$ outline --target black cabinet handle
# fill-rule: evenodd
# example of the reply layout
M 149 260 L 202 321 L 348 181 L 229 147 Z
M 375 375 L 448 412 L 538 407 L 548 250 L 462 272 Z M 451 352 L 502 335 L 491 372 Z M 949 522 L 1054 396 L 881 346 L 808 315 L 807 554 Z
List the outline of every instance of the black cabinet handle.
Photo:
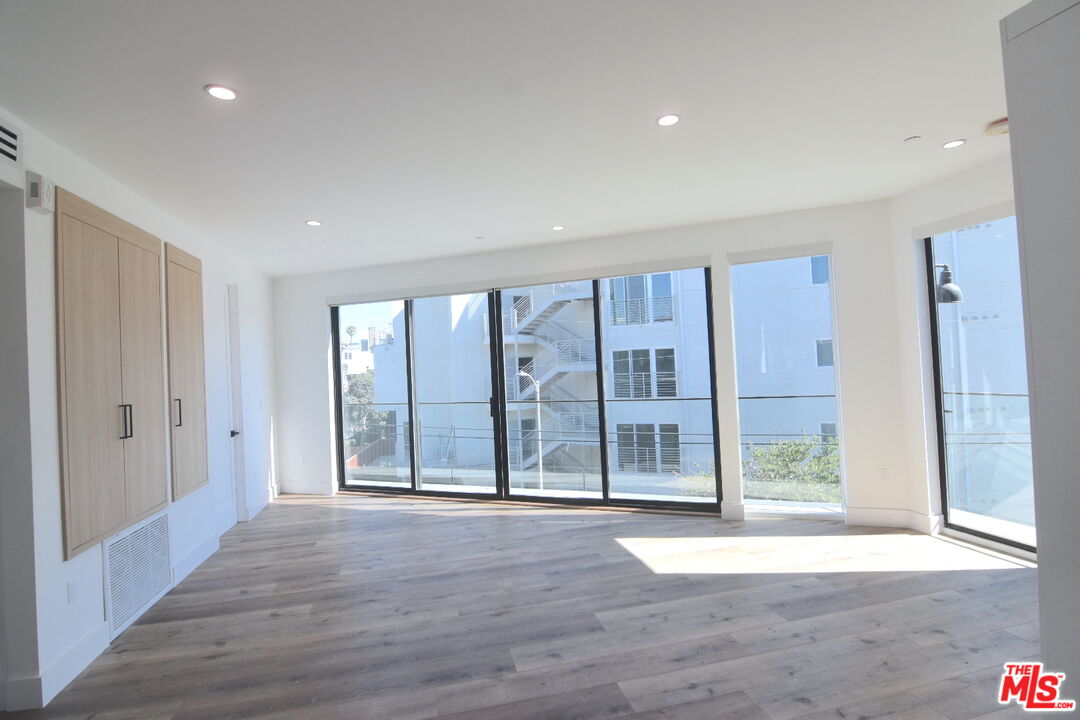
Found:
M 127 404 L 128 435 L 127 436 L 129 439 L 134 437 L 133 404 Z
M 122 411 L 123 433 L 120 439 L 128 439 L 133 437 L 133 426 L 131 410 L 132 408 L 131 404 L 122 404 L 118 406 Z
M 240 435 L 240 432 L 236 430 L 231 430 L 230 433 L 230 437 L 233 438 Z
M 181 398 L 176 398 L 175 401 L 177 405 L 177 422 L 175 427 L 181 427 L 183 423 L 182 422 L 182 402 Z

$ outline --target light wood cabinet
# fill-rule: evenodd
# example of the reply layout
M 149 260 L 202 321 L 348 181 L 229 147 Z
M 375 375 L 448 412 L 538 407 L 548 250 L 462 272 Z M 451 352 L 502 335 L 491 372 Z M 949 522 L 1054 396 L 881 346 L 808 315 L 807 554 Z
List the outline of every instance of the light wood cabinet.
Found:
M 167 243 L 166 252 L 167 302 L 171 430 L 172 444 L 172 476 L 173 498 L 178 499 L 208 483 L 206 403 L 204 353 L 202 277 L 201 260 Z
M 65 551 L 68 558 L 165 506 L 167 500 L 165 458 L 163 353 L 160 240 L 66 191 L 58 189 L 56 220 L 57 310 L 62 482 Z

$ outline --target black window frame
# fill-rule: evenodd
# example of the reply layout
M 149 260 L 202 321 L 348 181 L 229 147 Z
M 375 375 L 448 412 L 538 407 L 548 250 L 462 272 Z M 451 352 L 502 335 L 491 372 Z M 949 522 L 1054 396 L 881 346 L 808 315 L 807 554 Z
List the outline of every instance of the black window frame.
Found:
M 687 270 L 701 270 L 704 275 L 709 367 L 709 378 L 716 492 L 713 502 L 611 498 L 606 405 L 604 394 L 604 353 L 602 339 L 602 324 L 612 320 L 601 315 L 601 284 L 613 278 L 596 278 L 592 280 L 593 323 L 596 343 L 598 424 L 602 490 L 602 497 L 566 498 L 515 494 L 509 486 L 509 429 L 506 412 L 505 363 L 502 351 L 503 343 L 502 301 L 500 288 L 485 289 L 488 301 L 488 325 L 492 391 L 490 399 L 495 437 L 496 493 L 480 493 L 435 491 L 418 488 L 419 444 L 414 436 L 405 439 L 410 462 L 411 487 L 389 487 L 346 484 L 343 431 L 341 356 L 335 353 L 333 368 L 336 454 L 339 490 L 346 493 L 403 495 L 491 500 L 508 500 L 570 505 L 602 506 L 691 511 L 720 515 L 723 498 L 715 349 L 715 339 L 711 267 L 703 266 Z M 416 402 L 413 372 L 413 298 L 406 298 L 404 304 L 406 373 L 409 417 L 403 421 L 411 436 L 417 433 L 415 420 Z M 339 305 L 330 305 L 331 343 L 340 347 Z M 662 437 L 653 423 L 653 460 L 659 473 L 663 464 Z M 647 297 L 651 273 L 642 273 L 645 279 Z M 651 367 L 654 361 L 653 350 L 649 350 Z M 658 271 L 674 274 L 675 270 Z M 650 386 L 650 398 L 655 394 Z
M 924 242 L 924 259 L 926 272 L 929 321 L 931 341 L 932 367 L 934 393 L 940 502 L 944 527 L 989 541 L 1020 549 L 1033 554 L 1037 553 L 1037 548 L 1031 545 L 975 529 L 953 522 L 949 514 L 948 473 L 945 414 L 938 317 L 937 308 L 938 303 L 936 291 L 937 283 L 932 237 L 925 237 Z

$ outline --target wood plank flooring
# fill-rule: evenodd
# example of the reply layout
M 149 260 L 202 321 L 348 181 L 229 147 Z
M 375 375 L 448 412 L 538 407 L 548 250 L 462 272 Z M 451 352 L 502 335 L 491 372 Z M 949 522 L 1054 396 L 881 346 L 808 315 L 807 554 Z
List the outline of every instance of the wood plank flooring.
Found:
M 1038 654 L 1035 569 L 949 541 L 900 531 L 846 527 L 839 520 L 793 517 L 730 522 L 710 517 L 384 497 L 342 496 L 330 498 L 287 496 L 224 536 L 221 549 L 130 628 L 45 710 L 4 717 L 175 720 L 218 718 L 315 719 L 590 720 L 594 718 L 788 720 L 862 719 L 961 720 L 1020 717 L 1021 711 L 996 704 L 996 686 L 1003 662 L 1034 657 Z

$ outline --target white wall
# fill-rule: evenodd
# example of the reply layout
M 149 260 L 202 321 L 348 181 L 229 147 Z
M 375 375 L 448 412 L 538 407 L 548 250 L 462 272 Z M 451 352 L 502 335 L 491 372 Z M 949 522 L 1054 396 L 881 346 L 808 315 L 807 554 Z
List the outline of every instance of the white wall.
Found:
M 274 279 L 278 468 L 282 491 L 330 493 L 335 489 L 329 304 L 439 294 L 702 265 L 713 266 L 717 374 L 722 458 L 738 458 L 738 428 L 729 272 L 732 263 L 829 252 L 833 254 L 837 369 L 844 443 L 846 498 L 849 522 L 909 526 L 930 532 L 939 526 L 932 390 L 928 384 L 929 344 L 923 345 L 927 307 L 921 244 L 915 241 L 932 222 L 959 222 L 1004 210 L 1012 195 L 1007 158 L 889 200 L 450 258 Z M 740 517 L 741 495 L 738 463 L 728 460 L 723 472 L 726 517 Z
M 25 266 L 28 382 L 29 386 L 32 477 L 32 506 L 22 501 L 17 509 L 32 518 L 32 536 L 18 538 L 23 546 L 34 550 L 34 608 L 40 623 L 28 616 L 28 607 L 9 613 L 5 597 L 5 621 L 9 642 L 9 676 L 6 683 L 8 707 L 30 707 L 52 697 L 106 646 L 109 633 L 103 617 L 103 571 L 100 545 L 64 562 L 62 550 L 56 368 L 54 254 L 54 217 L 25 212 Z M 249 514 L 254 515 L 269 499 L 272 446 L 270 439 L 273 409 L 271 284 L 266 277 L 249 269 L 251 264 L 234 255 L 22 122 L 26 167 L 149 232 L 203 259 L 205 274 L 239 286 L 245 431 L 243 441 Z M 178 580 L 216 549 L 220 534 L 235 521 L 234 509 L 219 500 L 232 490 L 232 478 L 212 464 L 210 485 L 169 506 L 175 566 Z M 36 643 L 15 642 L 11 632 L 36 627 Z M 224 412 L 224 398 L 208 397 L 208 414 Z M 68 584 L 74 588 L 75 602 L 68 603 Z M 18 490 L 25 490 L 26 478 L 20 478 Z M 12 577 L 5 576 L 6 590 Z
M 1035 504 L 1039 551 L 1039 591 L 1042 658 L 1049 671 L 1067 673 L 1063 696 L 1080 699 L 1080 521 L 1080 437 L 1077 408 L 1080 391 L 1080 326 L 1077 322 L 1080 293 L 1080 140 L 1076 120 L 1080 113 L 1080 5 L 1076 0 L 1037 0 L 1008 16 L 1002 24 L 1008 105 L 1013 134 L 1032 417 Z

